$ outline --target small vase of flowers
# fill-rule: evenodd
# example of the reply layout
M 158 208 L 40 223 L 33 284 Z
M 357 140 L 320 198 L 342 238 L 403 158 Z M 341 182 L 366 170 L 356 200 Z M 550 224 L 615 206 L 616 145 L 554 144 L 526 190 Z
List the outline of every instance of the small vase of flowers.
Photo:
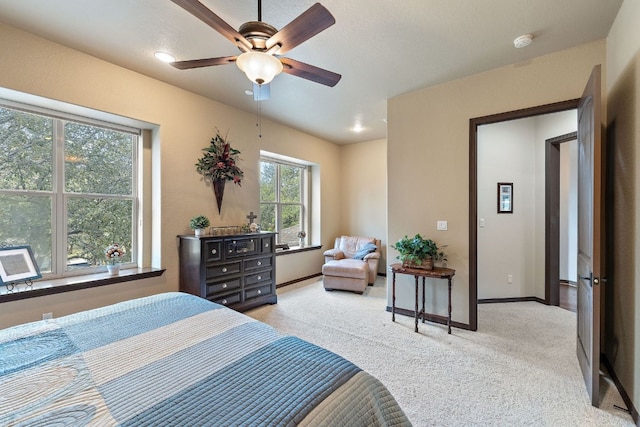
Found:
M 305 245 L 306 232 L 301 230 L 301 231 L 298 232 L 297 236 L 299 240 L 299 245 L 300 247 L 304 247 Z
M 119 272 L 121 260 L 125 257 L 126 251 L 124 247 L 118 244 L 110 244 L 105 250 L 105 256 L 107 260 L 107 269 L 111 275 L 117 275 Z

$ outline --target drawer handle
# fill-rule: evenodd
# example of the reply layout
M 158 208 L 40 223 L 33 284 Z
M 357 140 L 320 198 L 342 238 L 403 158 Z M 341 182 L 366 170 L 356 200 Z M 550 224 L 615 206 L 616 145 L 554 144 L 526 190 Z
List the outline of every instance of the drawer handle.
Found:
M 257 276 L 257 280 L 261 280 L 263 278 L 261 276 Z
M 211 252 L 211 254 L 215 255 L 216 253 L 217 255 L 217 250 L 216 249 L 212 249 Z
M 223 289 L 227 288 L 227 283 L 223 283 L 222 286 Z
M 262 265 L 261 261 L 258 261 L 257 264 L 258 266 Z
M 227 272 L 228 271 L 226 267 L 223 267 L 221 271 L 223 272 Z
M 225 298 L 223 301 L 222 299 L 222 304 L 226 305 L 227 304 L 227 300 Z
M 258 289 L 257 294 L 261 294 L 262 293 L 260 289 L 259 291 Z

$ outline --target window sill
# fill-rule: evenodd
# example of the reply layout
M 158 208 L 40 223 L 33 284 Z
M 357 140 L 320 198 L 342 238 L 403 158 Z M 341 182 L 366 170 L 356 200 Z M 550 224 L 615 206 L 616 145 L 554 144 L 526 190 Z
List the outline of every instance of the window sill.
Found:
M 322 248 L 322 245 L 308 245 L 310 246 L 301 247 L 297 246 L 295 247 L 291 247 L 288 249 L 280 249 L 276 250 L 276 256 L 285 255 L 294 253 L 307 252 L 305 251 L 317 250 Z
M 111 276 L 107 272 L 87 275 L 68 277 L 59 279 L 36 281 L 32 285 L 20 284 L 16 284 L 11 291 L 5 285 L 0 285 L 0 303 L 25 299 L 90 288 L 161 276 L 166 269 L 146 268 L 122 269 L 118 276 Z

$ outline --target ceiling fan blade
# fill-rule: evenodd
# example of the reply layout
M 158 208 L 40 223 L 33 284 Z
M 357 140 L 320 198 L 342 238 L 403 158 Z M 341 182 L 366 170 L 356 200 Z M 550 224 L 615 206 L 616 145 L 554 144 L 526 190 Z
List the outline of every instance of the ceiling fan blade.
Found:
M 243 51 L 248 51 L 252 49 L 251 43 L 243 36 L 221 18 L 197 0 L 170 0 L 205 23 L 235 44 Z
M 168 63 L 176 68 L 181 70 L 219 65 L 223 65 L 235 62 L 237 58 L 236 56 L 227 56 L 229 57 L 224 57 L 208 58 L 192 60 L 179 61 Z
M 267 50 L 276 45 L 282 46 L 274 54 L 282 55 L 307 40 L 329 27 L 335 23 L 335 19 L 331 13 L 323 6 L 319 3 L 316 3 L 267 40 L 266 45 Z
M 332 87 L 336 85 L 341 78 L 341 75 L 321 68 L 288 58 L 282 58 L 281 56 L 280 60 L 283 64 L 283 72 L 299 77 L 318 83 Z

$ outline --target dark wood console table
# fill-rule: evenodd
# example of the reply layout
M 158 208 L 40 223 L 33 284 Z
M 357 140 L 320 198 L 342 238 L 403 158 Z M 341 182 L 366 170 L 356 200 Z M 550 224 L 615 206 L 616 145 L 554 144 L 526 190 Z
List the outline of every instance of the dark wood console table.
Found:
M 425 322 L 425 278 L 447 279 L 448 283 L 448 317 L 447 321 L 448 333 L 451 334 L 451 313 L 452 309 L 451 302 L 451 297 L 452 279 L 455 274 L 455 270 L 447 268 L 435 267 L 431 270 L 418 269 L 414 268 L 405 268 L 399 263 L 390 265 L 389 269 L 392 273 L 392 321 L 395 322 L 396 282 L 396 273 L 410 275 L 414 276 L 415 280 L 415 332 L 418 332 L 418 319 L 422 316 L 422 322 Z M 422 278 L 422 306 L 420 311 L 418 306 L 419 290 L 419 278 Z

